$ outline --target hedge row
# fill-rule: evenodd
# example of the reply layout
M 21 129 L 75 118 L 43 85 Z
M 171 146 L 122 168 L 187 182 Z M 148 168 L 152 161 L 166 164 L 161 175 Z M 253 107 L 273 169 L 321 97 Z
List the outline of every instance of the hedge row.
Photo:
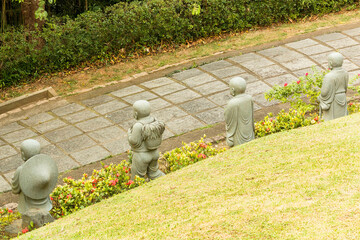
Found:
M 51 20 L 47 23 L 42 32 L 27 32 L 20 30 L 14 30 L 0 35 L 0 87 L 15 85 L 22 80 L 28 80 L 46 72 L 53 72 L 76 66 L 85 61 L 105 60 L 112 56 L 126 55 L 139 51 L 145 52 L 148 48 L 155 49 L 163 44 L 175 45 L 224 32 L 244 30 L 256 26 L 265 26 L 277 22 L 286 22 L 290 18 L 294 20 L 315 14 L 322 14 L 341 10 L 344 6 L 353 7 L 358 5 L 359 0 L 205 0 L 150 0 L 141 2 L 121 3 L 107 8 L 103 11 L 92 12 L 90 11 L 80 15 L 74 20 L 68 19 L 60 21 Z M 197 11 L 199 5 L 201 10 Z

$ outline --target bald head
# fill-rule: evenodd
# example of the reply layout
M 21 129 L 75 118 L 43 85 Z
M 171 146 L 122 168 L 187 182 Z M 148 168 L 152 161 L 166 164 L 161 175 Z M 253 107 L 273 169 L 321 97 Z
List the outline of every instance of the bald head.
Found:
M 144 100 L 137 100 L 133 105 L 134 112 L 136 116 L 135 117 L 135 118 L 140 119 L 146 117 L 150 115 L 150 110 L 151 110 L 149 101 Z
M 230 91 L 233 96 L 244 93 L 246 89 L 246 82 L 243 78 L 239 77 L 235 77 L 230 80 Z
M 330 69 L 334 68 L 341 67 L 343 63 L 343 56 L 341 54 L 337 52 L 334 52 L 329 55 L 328 56 L 329 67 Z
M 38 154 L 40 154 L 40 144 L 38 141 L 31 139 L 29 139 L 22 142 L 20 147 L 22 158 L 25 161 L 34 156 Z

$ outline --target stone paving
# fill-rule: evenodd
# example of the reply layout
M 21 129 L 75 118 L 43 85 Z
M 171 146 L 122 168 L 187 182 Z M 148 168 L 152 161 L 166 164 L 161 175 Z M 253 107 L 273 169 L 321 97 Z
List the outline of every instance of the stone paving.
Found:
M 114 91 L 97 97 L 76 102 L 69 102 L 64 106 L 23 119 L 0 127 L 0 192 L 8 191 L 13 174 L 17 167 L 22 164 L 19 151 L 19 146 L 22 141 L 29 138 L 37 139 L 42 144 L 42 153 L 48 154 L 56 161 L 61 172 L 100 160 L 108 156 L 121 153 L 129 149 L 127 141 L 127 130 L 134 122 L 132 115 L 132 104 L 137 100 L 144 99 L 149 101 L 152 106 L 152 114 L 166 123 L 164 139 L 215 123 L 224 121 L 224 107 L 229 99 L 228 81 L 233 77 L 240 76 L 247 80 L 247 93 L 253 96 L 255 103 L 255 111 L 274 104 L 277 102 L 267 102 L 263 94 L 276 84 L 282 85 L 286 82 L 296 81 L 298 77 L 302 76 L 314 66 L 319 69 L 327 69 L 327 55 L 334 50 L 341 52 L 345 57 L 344 68 L 350 72 L 351 77 L 358 74 L 360 66 L 360 27 L 350 30 L 318 36 L 255 52 L 245 54 L 207 64 L 191 69 L 182 71 L 167 77 L 162 77 Z

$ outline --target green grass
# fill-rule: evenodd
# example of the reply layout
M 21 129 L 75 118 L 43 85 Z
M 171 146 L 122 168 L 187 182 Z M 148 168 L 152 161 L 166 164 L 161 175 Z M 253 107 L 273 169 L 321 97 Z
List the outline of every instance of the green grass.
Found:
M 194 239 L 360 239 L 360 209 L 359 205 L 360 191 L 360 114 L 354 114 L 347 117 L 329 122 L 267 136 L 237 147 L 168 175 L 140 187 L 124 193 L 87 208 L 23 236 L 21 239 Z

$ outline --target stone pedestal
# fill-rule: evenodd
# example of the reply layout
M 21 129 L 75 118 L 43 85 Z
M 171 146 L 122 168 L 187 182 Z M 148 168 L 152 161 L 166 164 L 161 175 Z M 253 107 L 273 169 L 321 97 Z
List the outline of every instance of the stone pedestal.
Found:
M 34 210 L 30 210 L 23 214 L 22 217 L 22 228 L 28 227 L 32 221 L 34 227 L 37 228 L 41 227 L 46 224 L 54 221 L 54 219 L 50 214 L 49 212 L 45 211 Z

